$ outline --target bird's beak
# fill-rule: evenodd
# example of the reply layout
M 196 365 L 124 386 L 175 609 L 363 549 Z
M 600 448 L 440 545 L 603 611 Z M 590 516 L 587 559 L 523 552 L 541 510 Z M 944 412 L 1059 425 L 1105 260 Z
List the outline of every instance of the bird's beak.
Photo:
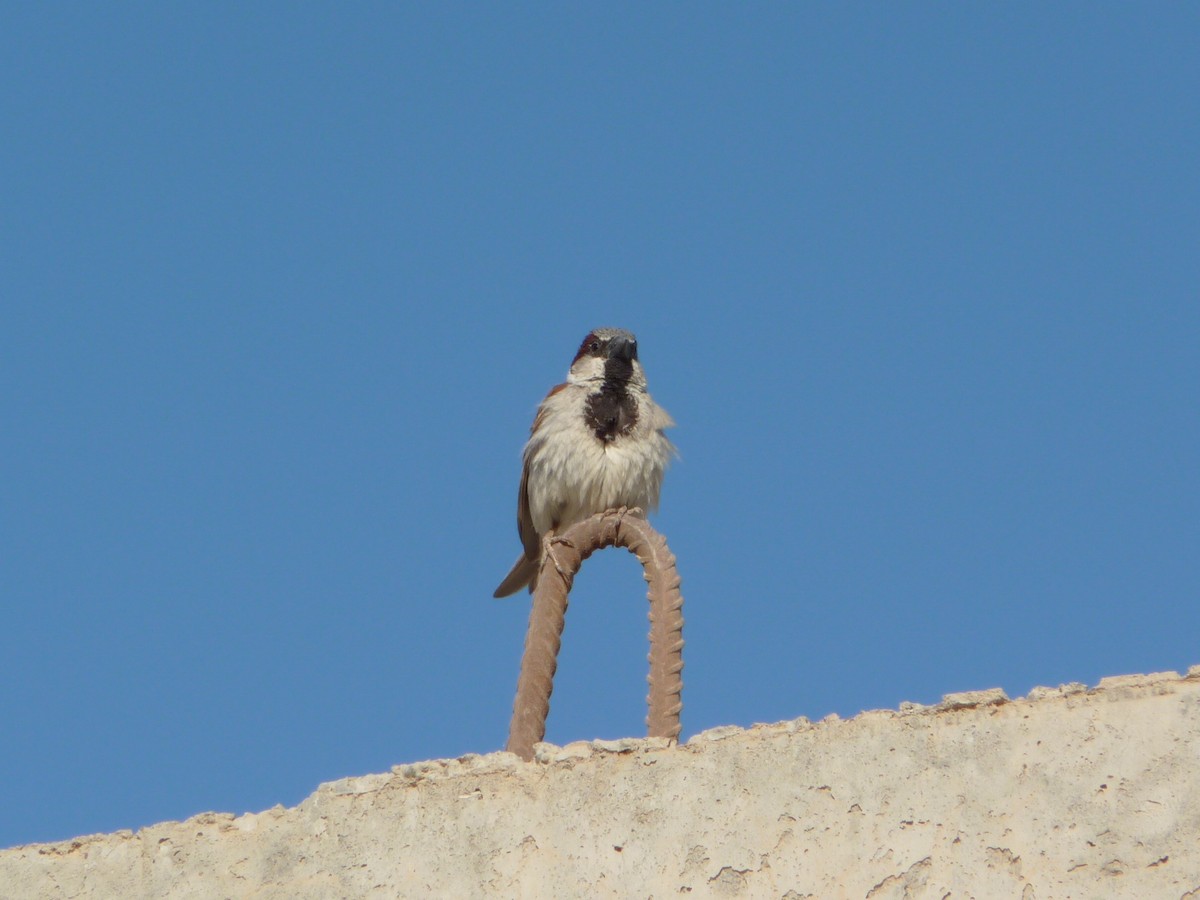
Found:
M 637 344 L 636 340 L 618 336 L 611 339 L 609 346 L 609 354 L 610 358 L 614 358 L 621 359 L 627 362 L 631 362 L 637 359 Z

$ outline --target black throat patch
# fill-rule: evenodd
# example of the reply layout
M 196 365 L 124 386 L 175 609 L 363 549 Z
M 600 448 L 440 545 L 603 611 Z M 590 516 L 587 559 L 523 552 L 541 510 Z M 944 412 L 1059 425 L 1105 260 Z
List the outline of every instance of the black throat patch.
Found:
M 605 378 L 599 391 L 589 396 L 586 401 L 584 413 L 586 423 L 600 441 L 611 442 L 617 437 L 628 434 L 637 424 L 638 410 L 636 400 L 629 390 L 628 383 L 632 373 L 632 363 L 616 358 L 607 360 L 605 368 Z

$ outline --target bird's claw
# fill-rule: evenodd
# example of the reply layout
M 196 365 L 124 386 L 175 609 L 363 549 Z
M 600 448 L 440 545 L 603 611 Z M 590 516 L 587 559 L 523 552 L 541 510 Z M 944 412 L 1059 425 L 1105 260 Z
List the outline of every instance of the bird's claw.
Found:
M 614 510 L 617 516 L 619 521 L 623 521 L 625 517 L 629 516 L 634 518 L 645 519 L 645 513 L 643 509 L 635 506 L 631 507 L 622 506 Z
M 568 573 L 559 562 L 557 554 L 555 551 L 555 545 L 563 545 L 573 549 L 574 545 L 572 541 L 562 536 L 552 534 L 548 534 L 543 538 L 544 552 L 552 562 L 558 575 L 565 581 L 569 581 L 569 577 Z

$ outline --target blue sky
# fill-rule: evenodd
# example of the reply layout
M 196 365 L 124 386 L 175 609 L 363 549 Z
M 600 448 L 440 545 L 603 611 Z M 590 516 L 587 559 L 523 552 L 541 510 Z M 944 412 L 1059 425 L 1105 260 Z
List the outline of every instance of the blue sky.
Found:
M 679 449 L 655 520 L 678 557 L 686 601 L 684 730 L 841 714 L 996 685 L 1018 695 L 1035 686 L 1200 663 L 1200 302 L 1200 11 L 1186 4 L 829 5 L 468 5 L 10 4 L 0 34 L 0 238 L 0 467 L 0 846 L 298 802 L 324 780 L 504 746 L 529 602 L 489 596 L 519 551 L 514 518 L 520 449 L 536 406 L 592 326 L 635 330 L 654 397 L 674 415 Z M 587 563 L 572 597 L 547 737 L 554 742 L 644 734 L 646 599 L 634 558 L 610 550 Z

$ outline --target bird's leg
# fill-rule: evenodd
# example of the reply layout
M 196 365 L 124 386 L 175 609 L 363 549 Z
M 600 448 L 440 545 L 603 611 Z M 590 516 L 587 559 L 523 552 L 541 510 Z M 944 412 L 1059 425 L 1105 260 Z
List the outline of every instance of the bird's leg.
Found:
M 614 510 L 621 521 L 627 516 L 631 516 L 635 518 L 645 519 L 645 511 L 639 507 L 630 507 L 622 506 Z
M 554 549 L 555 545 L 560 544 L 573 548 L 574 544 L 567 539 L 555 534 L 553 530 L 549 530 L 542 538 L 543 548 L 543 554 L 549 556 L 558 574 L 565 581 L 569 581 L 568 574 L 564 569 L 559 562 L 557 554 Z

